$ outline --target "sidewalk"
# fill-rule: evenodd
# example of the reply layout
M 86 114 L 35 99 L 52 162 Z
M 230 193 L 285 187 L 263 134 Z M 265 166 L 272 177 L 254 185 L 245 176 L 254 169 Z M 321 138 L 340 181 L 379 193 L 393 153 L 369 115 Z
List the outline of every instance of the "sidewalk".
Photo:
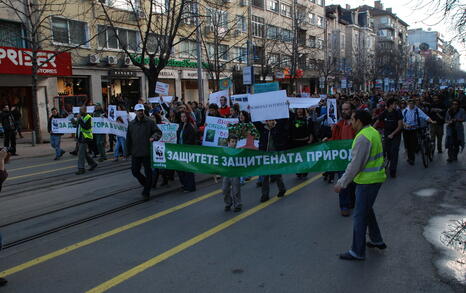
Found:
M 49 156 L 53 158 L 55 155 L 54 150 L 51 146 L 49 140 L 51 139 L 47 136 L 42 139 L 48 143 L 36 144 L 33 148 L 32 143 L 32 136 L 31 132 L 23 132 L 23 138 L 17 138 L 17 142 L 16 151 L 18 155 L 12 158 L 16 159 Z M 75 141 L 70 134 L 63 134 L 61 142 L 61 148 L 67 152 L 74 150 L 75 145 Z M 3 147 L 3 137 L 1 144 Z

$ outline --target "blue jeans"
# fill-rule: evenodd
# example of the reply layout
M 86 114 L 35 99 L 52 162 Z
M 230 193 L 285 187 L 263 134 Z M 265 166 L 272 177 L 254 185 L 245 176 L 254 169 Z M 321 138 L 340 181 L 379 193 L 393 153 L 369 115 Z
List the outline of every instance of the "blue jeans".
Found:
M 126 147 L 126 141 L 125 137 L 116 136 L 116 144 L 114 150 L 114 158 L 118 158 L 120 154 L 119 151 L 120 145 L 123 151 L 123 156 L 125 157 L 127 156 Z
M 52 147 L 53 148 L 55 149 L 56 157 L 60 157 L 62 153 L 62 150 L 60 146 L 61 142 L 61 136 L 59 135 L 50 135 L 50 143 Z
M 366 236 L 366 231 L 368 228 L 370 241 L 374 244 L 384 244 L 373 209 L 373 206 L 382 183 L 377 183 L 375 184 L 356 184 L 356 205 L 353 217 L 353 241 L 351 249 L 349 252 L 353 257 L 360 258 L 365 258 Z

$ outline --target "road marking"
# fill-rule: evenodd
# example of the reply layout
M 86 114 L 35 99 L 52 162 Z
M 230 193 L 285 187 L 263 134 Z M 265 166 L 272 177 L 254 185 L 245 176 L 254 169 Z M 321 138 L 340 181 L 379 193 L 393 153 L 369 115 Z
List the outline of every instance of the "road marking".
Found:
M 46 170 L 38 172 L 21 175 L 16 176 L 8 178 L 7 177 L 8 182 L 9 180 L 13 180 L 22 178 L 27 177 L 44 174 L 50 173 L 63 170 L 74 168 L 76 168 L 76 166 L 74 164 L 73 166 L 69 166 L 55 169 L 50 170 Z
M 136 227 L 156 219 L 180 210 L 187 207 L 219 194 L 223 191 L 220 189 L 216 190 L 186 202 L 139 220 L 114 229 L 77 243 L 34 259 L 22 264 L 0 272 L 0 277 L 8 276 L 24 270 L 73 251 L 80 248 L 84 247 L 99 241 Z M 257 179 L 257 177 L 253 177 L 251 181 Z
M 21 170 L 34 168 L 37 167 L 41 167 L 56 164 L 72 161 L 76 161 L 78 159 L 70 159 L 66 160 L 62 160 L 51 162 L 34 165 L 12 169 L 8 169 L 8 172 L 17 171 Z
M 215 234 L 256 213 L 262 210 L 280 200 L 281 198 L 274 197 L 269 200 L 254 207 L 229 220 L 222 223 L 190 239 L 139 265 L 109 280 L 90 290 L 86 291 L 86 293 L 99 293 L 104 292 L 114 287 L 144 271 L 191 247 L 200 242 Z M 286 193 L 287 196 L 301 189 L 322 177 L 320 174 L 312 178 L 289 189 Z

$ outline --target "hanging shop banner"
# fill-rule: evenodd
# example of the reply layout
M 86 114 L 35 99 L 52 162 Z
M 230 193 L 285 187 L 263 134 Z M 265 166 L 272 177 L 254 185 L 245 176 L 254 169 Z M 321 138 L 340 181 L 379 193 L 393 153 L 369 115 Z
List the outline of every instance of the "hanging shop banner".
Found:
M 229 133 L 228 126 L 231 124 L 239 123 L 237 118 L 221 118 L 217 117 L 207 116 L 206 119 L 204 134 L 202 145 L 207 146 L 222 147 L 227 146 L 227 141 Z
M 156 82 L 155 93 L 157 93 L 163 95 L 168 95 L 169 91 L 169 84 L 164 83 L 160 82 Z
M 159 141 L 159 142 L 176 144 L 177 142 L 177 133 L 179 126 L 179 124 L 175 123 L 168 123 L 166 124 L 157 124 L 158 128 L 162 131 L 162 136 Z
M 337 104 L 336 99 L 327 99 L 327 114 L 328 124 L 331 125 L 336 124 L 338 120 L 337 113 Z
M 109 105 L 108 108 L 108 116 L 109 120 L 113 121 L 117 121 L 116 120 L 117 117 L 115 115 L 117 110 L 117 106 L 115 105 Z
M 255 94 L 264 93 L 266 92 L 279 91 L 279 83 L 277 82 L 271 82 L 269 83 L 264 83 L 254 84 L 253 86 L 253 90 Z
M 250 95 L 248 100 L 249 100 L 250 111 L 251 115 L 252 122 L 288 118 L 289 118 L 289 111 L 288 104 L 286 100 L 286 90 L 276 91 Z
M 341 171 L 345 169 L 351 158 L 351 148 L 352 140 L 336 140 L 283 151 L 268 152 L 246 149 L 216 148 L 192 145 L 168 144 L 157 142 L 152 143 L 152 164 L 154 168 L 165 168 L 175 170 L 198 173 L 215 174 L 231 177 L 284 174 L 331 171 Z
M 240 106 L 240 110 L 249 112 L 248 105 L 249 107 L 249 103 L 248 100 L 249 94 L 237 94 L 239 95 L 235 95 L 231 96 L 231 102 L 234 106 L 234 104 L 238 104 Z
M 209 96 L 209 104 L 217 104 L 219 107 L 228 106 L 230 105 L 229 97 L 229 93 L 228 89 L 226 90 L 220 91 L 212 93 Z
M 319 98 L 287 98 L 287 100 L 289 103 L 289 107 L 290 109 L 299 108 L 306 108 L 317 107 L 321 99 Z
M 127 130 L 127 126 L 122 123 L 112 121 L 106 118 L 92 118 L 93 133 L 98 134 L 113 134 L 117 136 L 126 137 Z M 58 119 L 52 119 L 52 133 L 64 134 L 67 133 L 76 133 L 76 125 L 71 121 L 65 118 L 60 118 Z
M 8 47 L 0 47 L 0 74 L 17 74 L 32 75 L 32 50 Z M 37 74 L 47 76 L 71 76 L 72 72 L 71 53 L 60 53 L 49 51 L 37 51 L 37 63 L 39 67 Z

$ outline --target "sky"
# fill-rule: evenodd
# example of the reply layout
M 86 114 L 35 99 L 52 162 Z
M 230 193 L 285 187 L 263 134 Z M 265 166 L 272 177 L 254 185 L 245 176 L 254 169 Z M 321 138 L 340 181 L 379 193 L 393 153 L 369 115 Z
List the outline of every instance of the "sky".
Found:
M 442 37 L 445 41 L 452 41 L 452 43 L 461 55 L 461 69 L 466 72 L 466 45 L 454 40 L 454 30 L 452 24 L 448 22 L 448 19 L 444 20 L 442 12 L 436 11 L 434 6 L 428 4 L 437 1 L 435 0 L 382 0 L 384 8 L 392 8 L 392 10 L 397 16 L 410 25 L 408 29 L 422 28 L 426 30 L 430 28 L 434 31 L 441 33 Z M 326 5 L 339 4 L 343 7 L 348 3 L 352 9 L 365 4 L 367 5 L 374 6 L 374 1 L 370 0 L 326 0 Z

